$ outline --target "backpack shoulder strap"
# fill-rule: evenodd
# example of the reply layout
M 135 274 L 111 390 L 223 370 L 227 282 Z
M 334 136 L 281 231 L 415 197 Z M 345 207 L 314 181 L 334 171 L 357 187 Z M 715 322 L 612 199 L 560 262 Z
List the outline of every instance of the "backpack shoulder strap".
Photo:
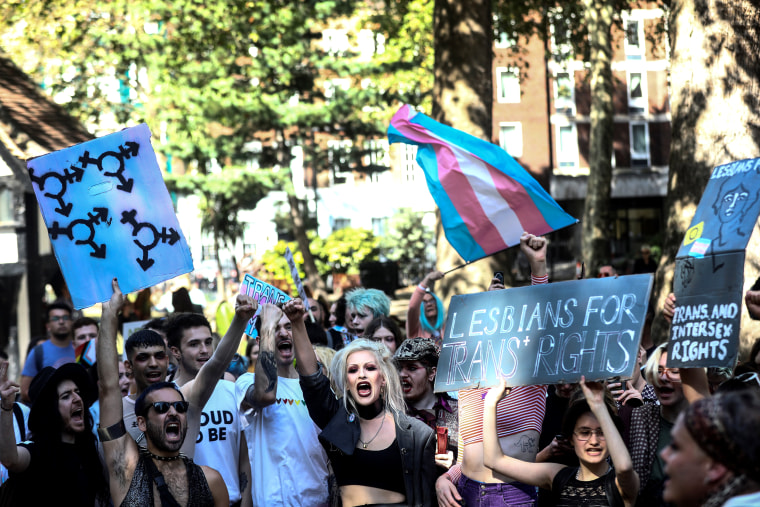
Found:
M 21 438 L 21 442 L 26 440 L 26 428 L 24 422 L 24 418 L 22 410 L 18 404 L 19 403 L 14 403 L 13 407 L 13 411 L 18 427 Z
M 34 358 L 37 374 L 41 371 L 43 367 L 43 354 L 44 352 L 42 347 L 43 341 L 34 347 Z

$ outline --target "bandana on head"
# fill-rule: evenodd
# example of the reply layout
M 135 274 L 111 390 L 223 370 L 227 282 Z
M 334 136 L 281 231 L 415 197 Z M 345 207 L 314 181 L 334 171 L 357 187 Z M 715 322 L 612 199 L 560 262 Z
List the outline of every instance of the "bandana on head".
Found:
M 725 422 L 722 418 L 727 412 L 721 403 L 726 397 L 721 395 L 701 399 L 690 406 L 685 413 L 685 425 L 691 436 L 705 453 L 731 470 L 738 475 L 744 475 L 756 481 L 760 481 L 760 462 L 756 462 L 746 451 L 737 435 L 731 435 L 726 427 Z

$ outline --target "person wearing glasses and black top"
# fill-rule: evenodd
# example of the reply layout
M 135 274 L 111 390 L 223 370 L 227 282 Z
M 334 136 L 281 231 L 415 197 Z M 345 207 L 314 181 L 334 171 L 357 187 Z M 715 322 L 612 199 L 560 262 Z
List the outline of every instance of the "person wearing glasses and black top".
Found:
M 620 432 L 621 422 L 617 416 L 614 402 L 602 383 L 594 382 L 586 383 L 584 378 L 579 384 L 584 395 L 571 403 L 563 422 L 563 433 L 571 444 L 579 461 L 578 468 L 556 463 L 538 463 L 528 462 L 505 455 L 500 447 L 496 427 L 496 405 L 507 393 L 505 381 L 501 381 L 500 385 L 489 390 L 484 403 L 483 426 L 484 465 L 495 471 L 513 478 L 523 483 L 551 490 L 555 505 L 565 507 L 587 505 L 617 507 L 632 507 L 635 503 L 639 488 L 639 480 Z M 609 455 L 612 465 L 607 461 Z

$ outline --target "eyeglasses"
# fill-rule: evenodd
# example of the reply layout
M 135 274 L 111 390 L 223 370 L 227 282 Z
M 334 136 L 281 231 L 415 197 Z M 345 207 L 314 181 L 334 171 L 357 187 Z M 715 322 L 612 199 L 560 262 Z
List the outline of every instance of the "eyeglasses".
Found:
M 760 385 L 760 378 L 756 372 L 745 372 L 735 377 L 736 380 L 746 383 L 754 383 Z
M 658 377 L 664 376 L 669 379 L 680 379 L 680 373 L 679 368 L 674 368 L 658 367 L 657 372 Z
M 596 435 L 598 440 L 605 440 L 605 437 L 601 428 L 596 430 L 588 429 L 582 429 L 574 432 L 575 437 L 580 441 L 587 441 L 593 436 L 591 435 Z
M 65 321 L 70 321 L 72 317 L 68 316 L 53 316 L 48 319 L 52 322 Z
M 159 402 L 154 402 L 148 405 L 148 408 L 152 406 L 156 412 L 156 413 L 161 414 L 168 412 L 170 407 L 174 407 L 175 411 L 178 413 L 183 413 L 187 412 L 189 406 L 189 402 L 185 401 L 165 402 L 167 401 L 157 401 Z

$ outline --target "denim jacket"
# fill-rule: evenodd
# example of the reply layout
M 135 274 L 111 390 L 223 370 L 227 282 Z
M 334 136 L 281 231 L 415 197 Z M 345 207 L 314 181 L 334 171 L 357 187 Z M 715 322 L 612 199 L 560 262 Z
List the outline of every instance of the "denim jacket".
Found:
M 401 453 L 406 494 L 406 502 L 409 507 L 419 507 L 437 504 L 435 492 L 436 467 L 434 458 L 436 441 L 433 431 L 423 423 L 402 413 L 394 413 L 396 436 Z M 319 437 L 321 443 L 327 450 L 332 446 L 349 455 L 353 454 L 360 436 L 359 418 L 348 413 L 341 401 L 337 399 L 331 389 L 329 381 L 320 371 L 312 375 L 300 377 L 300 382 L 306 404 L 312 419 L 322 431 Z

